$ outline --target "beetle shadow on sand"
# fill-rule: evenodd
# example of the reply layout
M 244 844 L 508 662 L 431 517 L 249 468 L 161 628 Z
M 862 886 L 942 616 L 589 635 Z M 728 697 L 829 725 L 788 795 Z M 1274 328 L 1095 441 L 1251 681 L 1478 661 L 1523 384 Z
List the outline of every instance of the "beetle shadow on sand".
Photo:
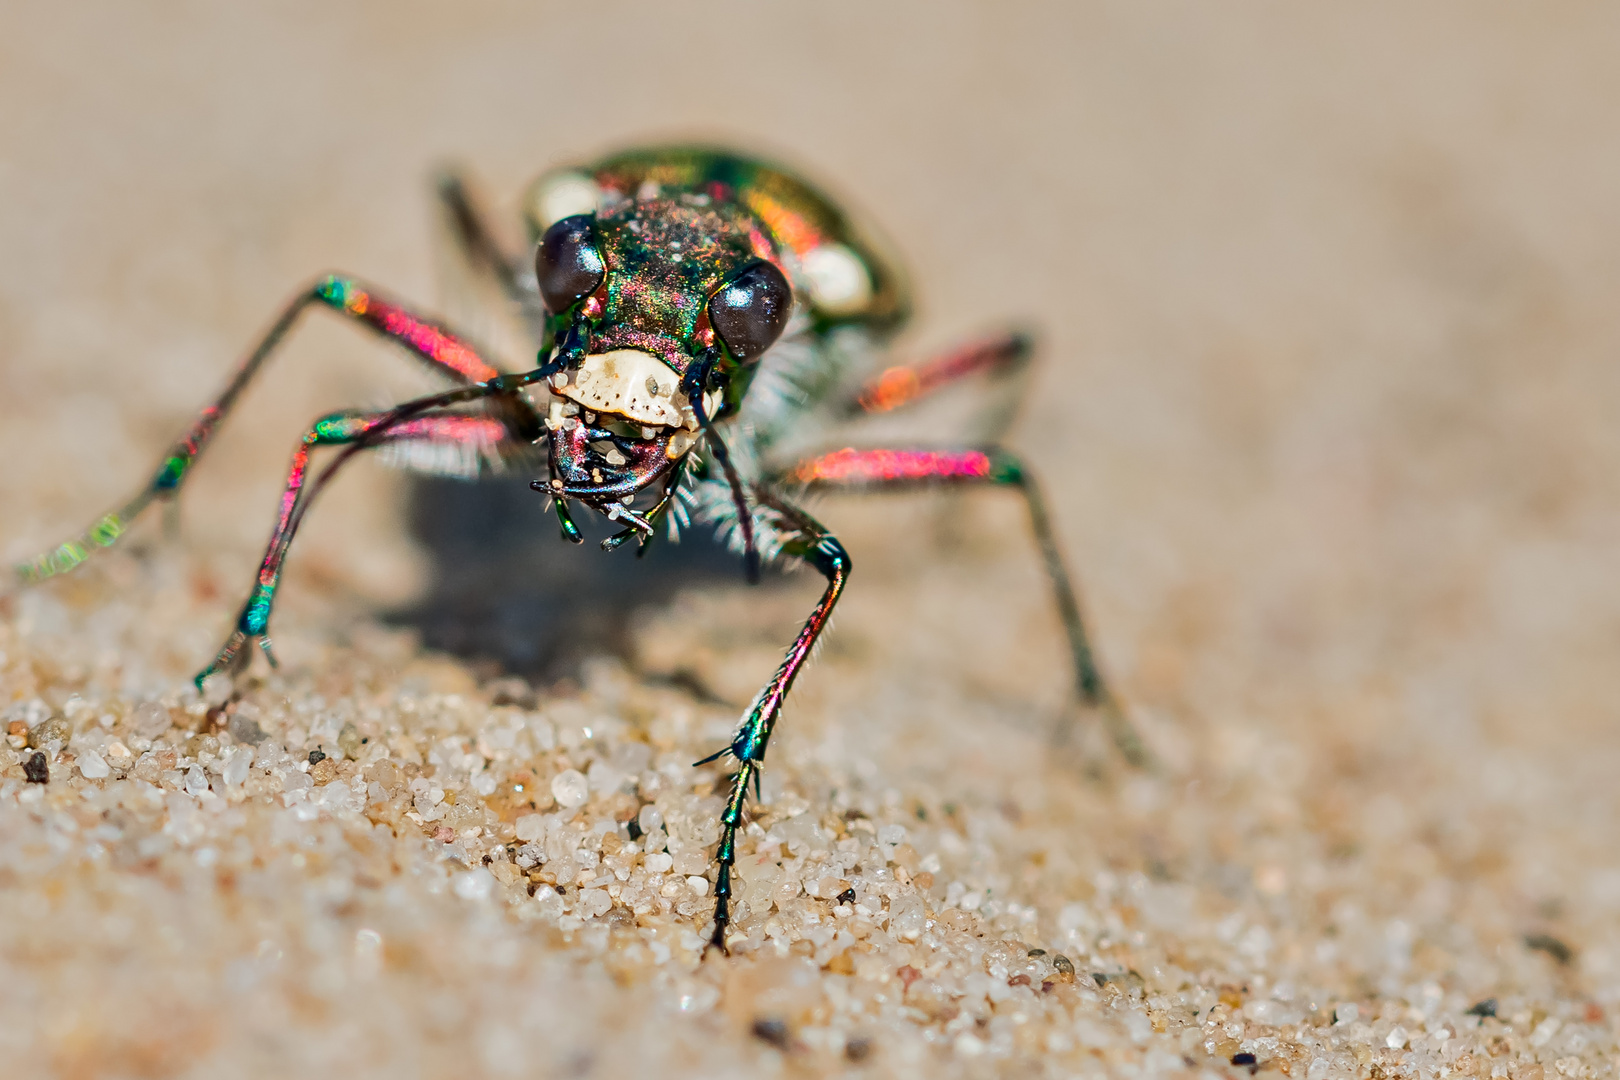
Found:
M 633 661 L 632 623 L 640 612 L 668 604 L 680 590 L 743 582 L 742 561 L 704 525 L 684 529 L 679 544 L 669 542 L 663 529 L 643 558 L 632 545 L 603 553 L 597 543 L 609 533 L 595 513 L 576 514 L 587 542 L 577 545 L 561 540 L 556 516 L 545 510 L 546 499 L 508 477 L 470 481 L 418 476 L 409 482 L 407 528 L 431 558 L 431 584 L 424 598 L 387 616 L 389 623 L 418 631 L 426 647 L 459 656 L 487 675 L 512 675 L 543 683 L 575 675 L 583 659 L 607 654 Z M 781 575 L 766 569 L 764 585 Z

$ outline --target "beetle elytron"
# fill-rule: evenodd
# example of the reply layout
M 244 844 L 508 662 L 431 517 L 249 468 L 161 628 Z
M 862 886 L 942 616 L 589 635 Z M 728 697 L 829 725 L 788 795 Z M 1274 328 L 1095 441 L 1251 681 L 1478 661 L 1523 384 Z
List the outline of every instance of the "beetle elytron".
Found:
M 788 497 L 801 489 L 882 489 L 929 484 L 1010 486 L 1023 494 L 1067 634 L 1080 698 L 1098 709 L 1128 757 L 1141 750 L 1098 670 L 1038 489 L 1018 459 L 998 444 L 1010 412 L 984 400 L 974 423 L 940 446 L 851 444 L 861 419 L 906 408 L 949 384 L 970 378 L 1014 389 L 1027 369 L 1029 342 L 1015 333 L 973 343 L 927 363 L 880 368 L 884 344 L 908 315 L 907 296 L 899 274 L 828 198 L 791 173 L 747 157 L 704 147 L 636 149 L 540 177 L 525 200 L 534 261 L 505 252 L 461 180 L 446 175 L 437 188 L 458 281 L 496 295 L 539 347 L 537 366 L 522 372 L 503 371 L 465 338 L 344 276 L 327 276 L 296 297 L 139 494 L 76 537 L 17 569 L 28 583 L 64 573 L 116 541 L 149 504 L 173 498 L 224 416 L 307 307 L 324 306 L 400 345 L 445 378 L 452 388 L 380 411 L 336 411 L 313 422 L 295 452 L 270 543 L 235 630 L 198 679 L 245 669 L 255 642 L 274 664 L 267 628 L 287 549 L 311 501 L 339 467 L 362 450 L 387 448 L 413 467 L 458 473 L 544 460 L 549 476 L 530 485 L 553 501 L 564 538 L 582 543 L 572 508 L 586 506 L 623 527 L 601 543 L 608 551 L 633 539 L 643 551 L 662 523 L 674 532 L 694 515 L 719 524 L 755 579 L 761 559 L 800 560 L 826 575 L 827 588 L 775 674 L 749 706 L 731 743 L 706 761 L 729 755 L 738 763 L 722 816 L 712 944 L 725 950 L 736 836 L 751 779 L 757 791 L 767 746 L 786 697 L 846 585 L 851 561 L 837 539 Z M 311 451 L 339 448 L 322 472 L 309 477 Z

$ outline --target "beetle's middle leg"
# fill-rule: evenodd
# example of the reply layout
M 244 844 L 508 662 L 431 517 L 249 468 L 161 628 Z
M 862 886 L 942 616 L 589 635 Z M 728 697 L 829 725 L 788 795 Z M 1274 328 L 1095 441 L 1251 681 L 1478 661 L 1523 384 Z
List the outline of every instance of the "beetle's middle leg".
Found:
M 420 398 L 381 412 L 336 412 L 320 418 L 307 430 L 295 452 L 288 473 L 275 527 L 260 566 L 256 583 L 238 618 L 236 627 L 212 663 L 194 678 L 198 686 L 216 672 L 236 673 L 249 659 L 242 649 L 256 639 L 273 666 L 275 660 L 266 631 L 287 552 L 308 506 L 341 466 L 362 450 L 398 443 L 428 443 L 442 447 L 457 446 L 478 454 L 496 454 L 518 444 L 502 421 L 485 413 L 444 411 L 449 407 L 513 392 L 531 377 L 508 376 L 486 383 Z M 310 455 L 316 448 L 341 447 L 341 452 L 311 481 L 309 477 Z
M 154 501 L 175 499 L 190 470 L 223 420 L 308 307 L 323 305 L 406 349 L 438 373 L 463 386 L 486 382 L 502 374 L 455 334 L 345 277 L 327 276 L 303 291 L 285 308 L 213 403 L 203 410 L 182 439 L 173 446 L 152 479 L 130 500 L 99 518 L 86 531 L 15 568 L 21 583 L 33 583 L 71 571 L 98 550 L 111 546 L 124 535 L 137 517 Z M 519 397 L 511 396 L 504 406 L 508 425 L 540 434 L 541 421 Z
M 730 917 L 731 871 L 736 858 L 735 844 L 751 780 L 757 797 L 766 749 L 786 697 L 801 669 L 805 665 L 845 586 L 851 566 L 848 555 L 836 538 L 811 517 L 768 490 L 756 488 L 753 495 L 760 510 L 772 517 L 782 539 L 781 554 L 799 559 L 817 568 L 827 579 L 826 589 L 770 682 L 756 696 L 729 746 L 697 764 L 703 764 L 729 754 L 739 762 L 721 818 L 722 835 L 716 855 L 718 870 L 715 891 L 716 903 L 711 946 L 727 951 L 725 936 Z
M 784 482 L 796 481 L 813 488 L 852 490 L 881 490 L 932 485 L 991 484 L 1016 488 L 1024 497 L 1035 537 L 1069 643 L 1078 694 L 1084 704 L 1097 709 L 1120 751 L 1134 766 L 1148 763 L 1147 751 L 1103 676 L 1088 635 L 1075 590 L 1064 561 L 1038 483 L 1016 456 L 998 446 L 985 449 L 926 450 L 920 449 L 844 449 L 805 460 L 779 478 Z

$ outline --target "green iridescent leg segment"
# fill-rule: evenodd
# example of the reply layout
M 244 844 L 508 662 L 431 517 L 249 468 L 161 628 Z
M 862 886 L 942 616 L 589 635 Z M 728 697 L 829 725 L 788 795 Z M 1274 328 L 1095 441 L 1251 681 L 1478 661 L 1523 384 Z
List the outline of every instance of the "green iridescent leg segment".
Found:
M 236 628 L 212 663 L 195 677 L 199 689 L 205 679 L 217 673 L 234 674 L 245 666 L 249 657 L 243 646 L 256 640 L 273 667 L 277 665 L 266 631 L 286 552 L 305 504 L 302 498 L 311 451 L 317 447 L 352 444 L 363 438 L 388 414 L 340 412 L 318 419 L 304 435 L 294 456 L 282 497 L 280 515 L 258 575 L 258 581 L 239 618 Z
M 309 305 L 325 305 L 408 350 L 436 371 L 462 385 L 485 383 L 501 373 L 481 359 L 470 346 L 434 323 L 380 297 L 349 278 L 328 275 L 312 285 L 286 307 L 240 367 L 219 397 L 201 413 L 183 438 L 169 452 L 153 478 L 135 497 L 103 516 L 81 534 L 14 568 L 20 583 L 31 584 L 69 572 L 98 551 L 114 545 L 153 501 L 175 499 L 189 472 L 233 406 Z M 538 434 L 541 422 L 518 398 L 510 400 L 508 425 Z
M 768 743 L 789 690 L 811 654 L 845 586 L 851 567 L 849 557 L 837 540 L 814 519 L 769 491 L 756 488 L 754 494 L 759 508 L 774 517 L 778 533 L 785 536 L 779 553 L 804 561 L 819 570 L 827 579 L 826 589 L 770 682 L 756 696 L 729 746 L 697 764 L 702 765 L 728 755 L 739 762 L 721 818 L 721 837 L 717 851 L 716 908 L 710 945 L 726 953 L 726 930 L 730 922 L 731 874 L 736 856 L 736 835 L 743 822 L 743 813 L 750 781 L 757 795 Z
M 560 533 L 565 541 L 576 544 L 581 544 L 585 541 L 583 534 L 574 521 L 565 499 L 557 498 L 553 504 L 558 518 Z M 530 486 L 537 490 L 547 490 L 544 486 L 536 482 Z
M 288 549 L 310 504 L 340 468 L 361 451 L 394 442 L 416 439 L 445 443 L 463 439 L 486 444 L 491 435 L 490 425 L 501 423 L 481 414 L 451 413 L 443 410 L 482 399 L 495 398 L 500 405 L 516 399 L 516 390 L 539 379 L 537 374 L 499 376 L 489 381 L 416 399 L 382 412 L 336 412 L 316 421 L 301 440 L 288 473 L 277 521 L 260 567 L 257 582 L 244 606 L 235 629 L 212 663 L 194 678 L 198 686 L 215 673 L 236 674 L 250 658 L 243 647 L 256 640 L 272 664 L 276 663 L 268 639 L 268 624 Z M 308 478 L 310 454 L 317 448 L 326 446 L 344 448 L 311 482 Z
M 32 584 L 66 573 L 80 565 L 99 549 L 109 547 L 121 538 L 130 525 L 158 494 L 148 489 L 121 507 L 104 515 L 78 536 L 63 542 L 51 550 L 17 565 L 14 570 L 20 584 Z
M 1075 589 L 1064 562 L 1039 486 L 1017 457 L 999 446 L 986 449 L 945 450 L 899 449 L 845 449 L 803 461 L 782 477 L 816 488 L 867 491 L 935 485 L 988 484 L 1017 488 L 1025 499 L 1032 527 L 1068 641 L 1080 700 L 1098 712 L 1120 752 L 1132 765 L 1143 766 L 1150 761 L 1145 747 L 1101 673 L 1085 627 Z

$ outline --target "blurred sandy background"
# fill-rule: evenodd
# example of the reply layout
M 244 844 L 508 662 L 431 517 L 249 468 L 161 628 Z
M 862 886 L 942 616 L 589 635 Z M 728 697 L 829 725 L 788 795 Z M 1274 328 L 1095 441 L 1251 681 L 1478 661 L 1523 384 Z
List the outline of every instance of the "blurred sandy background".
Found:
M 433 306 L 425 176 L 437 161 L 463 161 L 507 208 L 539 168 L 633 140 L 691 134 L 759 147 L 808 169 L 883 229 L 913 268 L 920 314 L 904 345 L 920 350 L 1014 319 L 1040 328 L 1044 354 L 1015 444 L 1040 466 L 1106 662 L 1173 777 L 1203 776 L 1241 807 L 1182 844 L 1170 822 L 1201 813 L 1166 781 L 1121 824 L 1104 816 L 1117 791 L 1083 796 L 1093 816 L 1071 825 L 1079 862 L 1129 872 L 1156 860 L 1251 870 L 1334 847 L 1340 829 L 1383 853 L 1343 879 L 1393 874 L 1364 901 L 1423 926 L 1486 904 L 1501 934 L 1462 993 L 1521 977 L 1563 999 L 1620 1001 L 1614 768 L 1620 764 L 1620 198 L 1620 12 L 1605 5 L 984 4 L 7 4 L 0 20 L 0 536 L 7 556 L 31 555 L 129 492 L 289 294 L 314 273 L 341 268 Z M 821 506 L 853 551 L 858 571 L 829 648 L 782 740 L 839 730 L 891 776 L 951 775 L 952 748 L 1003 748 L 1057 714 L 1065 691 L 1053 621 L 1015 506 L 989 494 L 955 502 L 911 498 L 882 511 L 844 500 Z M 301 426 L 321 410 L 373 402 L 403 365 L 352 331 L 314 318 L 233 421 L 186 496 L 184 548 L 221 590 L 174 650 L 175 679 L 204 660 L 234 614 L 269 526 L 283 467 Z M 283 650 L 297 663 L 318 591 L 358 608 L 405 599 L 424 565 L 398 526 L 399 478 L 364 464 L 314 514 L 291 559 Z M 750 636 L 785 642 L 815 586 L 804 581 L 765 603 L 689 597 L 671 618 L 701 628 L 707 677 L 743 698 L 775 662 Z M 1506 955 L 1542 928 L 1577 947 L 1574 974 Z M 912 740 L 891 753 L 888 719 Z

